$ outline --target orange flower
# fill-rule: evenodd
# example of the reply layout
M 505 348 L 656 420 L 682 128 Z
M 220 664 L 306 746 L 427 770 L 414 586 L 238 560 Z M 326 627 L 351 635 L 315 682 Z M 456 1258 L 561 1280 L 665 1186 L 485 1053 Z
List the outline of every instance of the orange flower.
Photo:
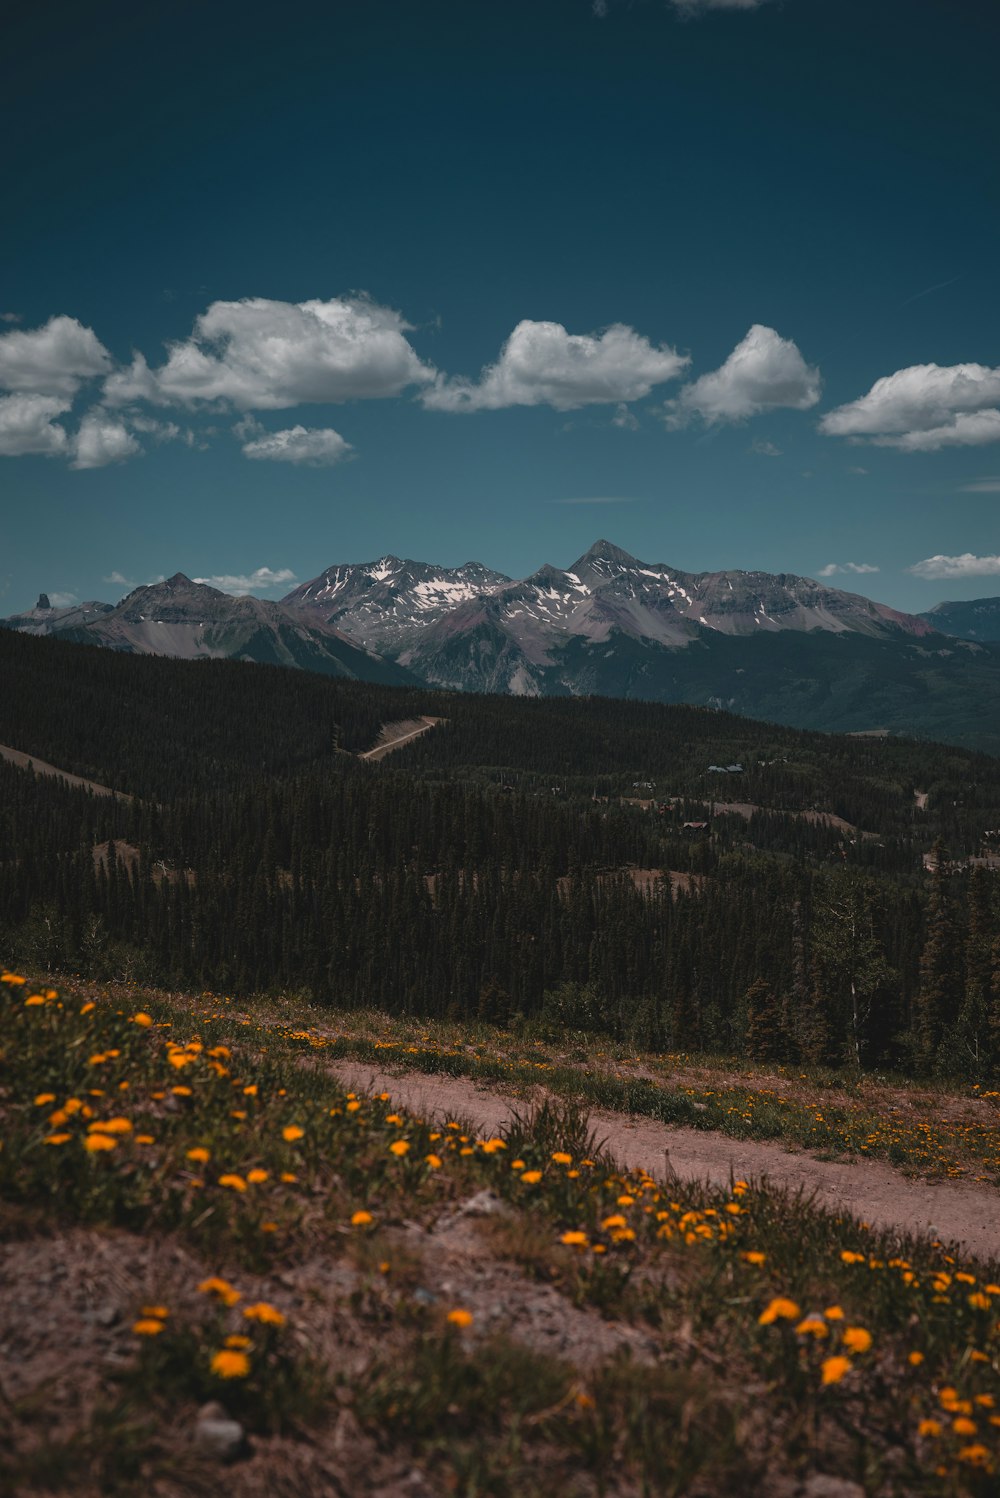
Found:
M 251 1184 L 261 1184 L 267 1181 L 269 1177 L 269 1172 L 261 1168 L 253 1168 L 247 1174 L 247 1181 Z
M 72 1134 L 65 1132 L 53 1133 L 45 1137 L 42 1142 L 48 1146 L 59 1146 L 64 1144 L 72 1138 Z
M 250 1371 L 250 1361 L 245 1352 L 231 1349 L 226 1349 L 216 1353 L 211 1360 L 211 1371 L 219 1377 L 225 1379 L 247 1377 Z
M 425 1156 L 425 1162 L 433 1169 L 437 1169 L 441 1168 L 443 1163 L 441 1157 L 432 1153 Z
M 234 1190 L 238 1192 L 245 1192 L 247 1188 L 246 1180 L 240 1175 L 233 1173 L 227 1173 L 222 1175 L 218 1179 L 218 1184 L 222 1187 Z
M 770 1325 L 780 1319 L 797 1321 L 801 1315 L 800 1307 L 793 1301 L 784 1297 L 779 1297 L 772 1300 L 758 1318 L 758 1325 Z
M 132 1023 L 144 1028 L 152 1026 L 153 1022 L 152 1017 L 147 1013 L 143 1011 L 138 1011 L 132 1018 Z
M 358 1210 L 352 1215 L 351 1220 L 352 1226 L 368 1226 L 372 1224 L 374 1220 L 372 1214 L 364 1210 Z
M 113 1150 L 117 1144 L 117 1139 L 103 1133 L 91 1133 L 83 1141 L 85 1149 L 89 1152 L 93 1153 Z
M 297 1125 L 286 1125 L 282 1130 L 282 1137 L 287 1142 L 296 1142 L 304 1137 L 304 1129 Z
M 211 1159 L 211 1152 L 205 1147 L 198 1146 L 190 1149 L 186 1152 L 186 1158 L 198 1164 L 205 1164 Z
M 246 1319 L 254 1320 L 264 1324 L 283 1326 L 286 1320 L 284 1314 L 270 1303 L 262 1301 L 245 1307 L 242 1313 Z
M 411 1146 L 409 1142 L 402 1139 L 397 1139 L 389 1147 L 390 1152 L 398 1158 L 401 1158 L 409 1152 Z
M 144 1317 L 135 1322 L 132 1327 L 133 1334 L 144 1336 L 157 1336 L 165 1329 L 164 1322 L 156 1317 Z
M 844 1330 L 842 1339 L 845 1346 L 851 1351 L 857 1353 L 863 1353 L 869 1350 L 872 1344 L 871 1334 L 866 1330 L 859 1327 L 849 1326 Z
M 56 1095 L 50 1092 L 43 1092 L 35 1096 L 34 1101 L 34 1106 L 44 1106 L 56 1101 Z
M 834 1356 L 825 1360 L 821 1366 L 821 1379 L 823 1386 L 838 1383 L 850 1370 L 852 1366 L 850 1359 L 844 1356 Z
M 457 1308 L 449 1312 L 446 1319 L 449 1323 L 461 1328 L 467 1328 L 472 1324 L 474 1319 L 472 1313 L 465 1309 Z
M 220 1277 L 212 1276 L 199 1283 L 197 1287 L 200 1293 L 213 1295 L 225 1305 L 230 1307 L 236 1304 L 241 1298 L 241 1294 L 227 1281 Z
M 542 1172 L 538 1170 L 525 1171 L 519 1178 L 525 1184 L 534 1185 L 541 1181 L 542 1177 Z

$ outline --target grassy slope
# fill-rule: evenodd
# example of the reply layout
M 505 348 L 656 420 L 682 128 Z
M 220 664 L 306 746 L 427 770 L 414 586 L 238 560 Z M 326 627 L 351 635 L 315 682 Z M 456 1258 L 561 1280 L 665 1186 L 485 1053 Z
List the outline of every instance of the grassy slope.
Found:
M 323 1068 L 323 1044 L 235 1013 L 224 1002 L 68 987 L 62 993 L 8 980 L 0 991 L 3 1243 L 6 1284 L 0 1342 L 18 1347 L 2 1378 L 0 1453 L 8 1489 L 18 1493 L 215 1492 L 219 1469 L 198 1456 L 189 1439 L 197 1406 L 214 1396 L 251 1432 L 252 1452 L 239 1469 L 240 1493 L 397 1492 L 415 1463 L 434 1492 L 510 1494 L 776 1493 L 810 1470 L 846 1476 L 873 1493 L 995 1492 L 1000 1398 L 997 1270 L 956 1264 L 941 1246 L 892 1239 L 752 1184 L 717 1193 L 620 1174 L 593 1150 L 582 1111 L 560 1103 L 495 1141 L 391 1111 L 387 1100 L 347 1097 Z M 91 1315 L 80 1275 L 108 1301 L 108 1315 Z M 460 1209 L 485 1191 L 491 1210 L 478 1217 Z M 58 1295 L 46 1290 L 41 1267 L 53 1262 Z M 382 1032 L 406 1049 L 418 1036 Z

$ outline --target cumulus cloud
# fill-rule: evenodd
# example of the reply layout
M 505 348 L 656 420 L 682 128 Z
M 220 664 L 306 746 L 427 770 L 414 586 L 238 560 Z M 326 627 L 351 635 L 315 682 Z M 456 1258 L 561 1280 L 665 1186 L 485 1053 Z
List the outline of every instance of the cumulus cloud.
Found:
M 0 456 L 20 456 L 35 454 L 51 456 L 66 452 L 68 445 L 66 430 L 53 420 L 68 410 L 70 402 L 60 397 L 26 393 L 0 397 Z
M 324 301 L 313 300 L 297 304 L 261 298 L 214 302 L 196 320 L 192 338 L 169 345 L 166 364 L 151 370 L 142 354 L 136 354 L 130 368 L 111 375 L 105 386 L 105 400 L 119 406 L 139 399 L 161 404 L 223 403 L 244 410 L 281 409 L 303 403 L 334 402 L 395 396 L 411 385 L 428 384 L 434 377 L 434 368 L 422 362 L 404 335 L 409 326 L 398 313 L 361 296 Z
M 52 316 L 42 328 L 0 334 L 0 389 L 51 396 L 73 397 L 85 380 L 107 374 L 111 368 L 111 357 L 92 330 L 71 316 Z
M 71 467 L 78 470 L 98 468 L 124 461 L 143 452 L 140 444 L 118 417 L 100 408 L 96 408 L 84 416 L 72 444 L 73 456 Z
M 819 430 L 828 435 L 842 436 L 908 451 L 932 451 L 943 447 L 979 445 L 1000 440 L 1000 368 L 971 363 L 949 366 L 930 364 L 910 366 L 878 379 L 867 394 L 824 415 Z
M 64 608 L 73 605 L 77 600 L 77 594 L 65 591 L 53 591 L 48 594 L 50 603 L 55 608 Z
M 842 564 L 831 563 L 819 569 L 816 575 L 824 578 L 844 573 L 865 574 L 879 573 L 880 569 L 877 565 L 850 562 Z
M 1000 574 L 1000 556 L 976 556 L 970 552 L 958 555 L 936 555 L 915 564 L 907 570 L 914 575 L 928 580 L 951 579 Z
M 312 466 L 330 466 L 344 459 L 353 450 L 351 444 L 332 428 L 308 429 L 300 425 L 257 437 L 243 443 L 242 451 L 245 457 L 256 460 L 267 460 Z
M 772 442 L 761 439 L 755 439 L 750 445 L 749 452 L 755 455 L 771 457 L 776 457 L 782 455 L 782 450 Z
M 194 578 L 194 582 L 214 587 L 228 593 L 243 595 L 260 591 L 265 591 L 294 582 L 296 578 L 294 572 L 286 568 L 274 569 L 264 566 L 257 569 L 252 574 L 222 575 Z
M 550 405 L 561 412 L 600 403 L 626 403 L 647 396 L 654 385 L 676 378 L 690 361 L 666 345 L 657 346 L 624 324 L 614 324 L 598 334 L 572 335 L 559 323 L 522 320 L 509 336 L 496 363 L 484 367 L 478 382 L 440 377 L 421 395 L 425 407 L 446 411 L 472 411 L 519 406 Z
M 821 380 L 818 368 L 807 365 L 795 343 L 782 337 L 772 328 L 755 323 L 721 367 L 684 387 L 677 399 L 666 403 L 665 416 L 668 427 L 680 428 L 697 415 L 709 424 L 739 421 L 760 413 L 780 408 L 804 410 L 816 404 L 820 397 Z

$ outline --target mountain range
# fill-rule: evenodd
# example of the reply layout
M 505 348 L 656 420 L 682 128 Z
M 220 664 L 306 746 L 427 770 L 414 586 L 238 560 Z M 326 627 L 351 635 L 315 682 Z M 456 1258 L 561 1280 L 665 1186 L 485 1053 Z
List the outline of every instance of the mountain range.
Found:
M 134 590 L 116 606 L 96 601 L 55 609 L 43 594 L 35 608 L 2 621 L 7 627 L 136 653 L 256 660 L 363 680 L 520 695 L 604 695 L 713 706 L 804 727 L 853 732 L 904 732 L 1000 750 L 1000 599 L 942 605 L 916 616 L 802 576 L 733 570 L 692 574 L 662 563 L 646 563 L 601 539 L 567 569 L 547 565 L 518 581 L 474 561 L 451 569 L 388 555 L 373 562 L 334 565 L 278 602 L 232 596 L 181 575 Z

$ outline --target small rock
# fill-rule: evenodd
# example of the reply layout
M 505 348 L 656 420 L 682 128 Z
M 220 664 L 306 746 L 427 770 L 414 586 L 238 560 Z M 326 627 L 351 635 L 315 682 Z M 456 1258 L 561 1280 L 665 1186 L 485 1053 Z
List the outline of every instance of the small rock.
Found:
M 422 1287 L 417 1287 L 413 1293 L 413 1299 L 420 1304 L 431 1306 L 437 1303 L 437 1297 L 430 1291 Z
M 202 1455 L 221 1462 L 232 1462 L 246 1454 L 248 1449 L 245 1431 L 239 1423 L 229 1417 L 223 1407 L 216 1402 L 210 1402 L 199 1411 L 194 1436 L 195 1446 Z
M 864 1488 L 849 1480 L 826 1474 L 814 1474 L 806 1480 L 801 1490 L 801 1498 L 865 1498 Z
M 462 1204 L 456 1211 L 456 1217 L 495 1215 L 505 1210 L 505 1203 L 497 1194 L 488 1189 L 484 1189 Z
M 704 1113 L 709 1111 L 708 1104 L 696 1101 L 691 1105 L 694 1110 L 699 1112 Z

